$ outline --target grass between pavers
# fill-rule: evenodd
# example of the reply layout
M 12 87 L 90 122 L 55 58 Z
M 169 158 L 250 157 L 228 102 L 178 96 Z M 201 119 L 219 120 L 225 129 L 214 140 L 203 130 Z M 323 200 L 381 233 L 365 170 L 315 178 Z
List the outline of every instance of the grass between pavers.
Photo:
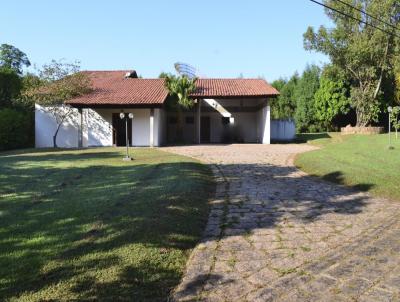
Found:
M 303 135 L 302 139 L 313 145 L 320 147 L 320 149 L 297 155 L 295 162 L 296 166 L 309 174 L 319 176 L 326 180 L 341 184 L 347 185 L 363 191 L 369 191 L 374 195 L 386 197 L 400 201 L 400 137 L 397 141 L 392 133 L 392 142 L 393 150 L 388 149 L 389 143 L 389 138 L 387 134 L 375 135 L 341 135 L 338 133 L 326 133 L 316 137 L 316 135 Z
M 210 168 L 192 159 L 168 153 L 155 149 L 132 149 L 133 162 L 123 162 L 124 148 L 101 148 L 83 150 L 30 150 L 0 153 L 0 301 L 95 300 L 164 301 L 170 292 L 179 282 L 190 251 L 198 241 L 207 220 L 208 202 L 214 191 L 214 184 Z

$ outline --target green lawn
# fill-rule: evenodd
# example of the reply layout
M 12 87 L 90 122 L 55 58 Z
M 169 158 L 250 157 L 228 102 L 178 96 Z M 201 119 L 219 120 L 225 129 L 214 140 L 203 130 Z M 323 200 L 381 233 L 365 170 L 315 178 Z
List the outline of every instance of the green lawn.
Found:
M 345 136 L 335 133 L 328 134 L 308 135 L 304 135 L 300 138 L 322 149 L 298 155 L 295 162 L 299 168 L 310 174 L 320 176 L 327 180 L 343 184 L 367 191 L 379 196 L 400 200 L 400 137 L 397 141 L 392 134 L 392 144 L 395 148 L 391 150 L 388 149 L 388 134 L 376 135 L 355 135 Z
M 156 149 L 133 149 L 135 161 L 129 162 L 122 161 L 124 149 L 108 148 L 83 150 L 38 151 L 34 150 L 0 153 L 0 301 L 95 300 L 164 301 L 171 290 L 178 284 L 190 251 L 198 241 L 207 220 L 208 200 L 215 188 L 209 168 L 192 159 L 167 153 Z

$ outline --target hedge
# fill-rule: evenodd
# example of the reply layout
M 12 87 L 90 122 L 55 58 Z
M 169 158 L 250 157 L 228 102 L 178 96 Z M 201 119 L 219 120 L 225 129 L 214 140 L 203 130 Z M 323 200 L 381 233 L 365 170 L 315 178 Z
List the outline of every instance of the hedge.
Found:
M 12 149 L 33 147 L 34 143 L 34 113 L 29 110 L 20 110 L 8 108 L 3 108 L 5 109 L 0 109 L 0 150 L 8 150 Z

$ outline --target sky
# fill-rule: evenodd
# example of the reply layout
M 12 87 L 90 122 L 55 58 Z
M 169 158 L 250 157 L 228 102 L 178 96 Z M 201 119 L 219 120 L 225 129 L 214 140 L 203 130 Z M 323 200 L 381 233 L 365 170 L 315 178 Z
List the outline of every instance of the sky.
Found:
M 92 0 L 35 0 L 3 1 L 0 22 L 0 44 L 5 43 L 14 45 L 26 53 L 32 64 L 40 66 L 53 60 L 63 59 L 67 62 L 78 60 L 83 70 L 128 70 L 135 69 L 141 76 L 150 78 L 157 77 L 160 72 L 174 72 L 173 64 L 178 61 L 188 63 L 196 67 L 206 77 L 234 78 L 242 75 L 247 78 L 262 76 L 270 81 L 283 77 L 290 77 L 295 71 L 302 72 L 307 64 L 323 64 L 329 61 L 324 55 L 303 50 L 303 34 L 309 26 L 330 25 L 329 21 L 321 7 L 307 0 L 204 0 L 200 1 L 180 0 L 112 1 Z

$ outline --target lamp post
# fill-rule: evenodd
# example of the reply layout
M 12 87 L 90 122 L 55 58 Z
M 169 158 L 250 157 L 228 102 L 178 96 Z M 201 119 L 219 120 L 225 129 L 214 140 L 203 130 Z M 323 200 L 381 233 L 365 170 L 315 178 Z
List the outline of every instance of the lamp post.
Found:
M 134 116 L 132 113 L 126 114 L 123 112 L 121 112 L 120 115 L 120 119 L 123 120 L 125 119 L 126 129 L 126 154 L 124 158 L 122 159 L 125 161 L 131 161 L 132 159 L 129 155 L 129 148 L 128 131 L 128 120 L 132 120 Z
M 388 118 L 389 134 L 389 147 L 387 148 L 392 149 L 393 149 L 393 148 L 391 144 L 391 114 L 393 110 L 394 109 L 390 106 L 386 109 L 388 109 Z

